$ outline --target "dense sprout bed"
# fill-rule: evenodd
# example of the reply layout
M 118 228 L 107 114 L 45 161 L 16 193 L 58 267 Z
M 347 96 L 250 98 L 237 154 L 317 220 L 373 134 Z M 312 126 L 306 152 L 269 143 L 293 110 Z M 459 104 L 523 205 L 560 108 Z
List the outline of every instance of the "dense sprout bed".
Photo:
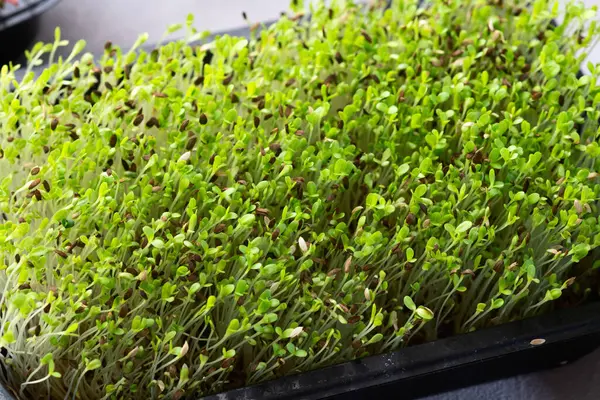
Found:
M 592 252 L 600 243 L 598 200 L 600 194 L 597 68 L 589 64 L 590 75 L 577 76 L 585 52 L 598 38 L 594 11 L 572 4 L 561 15 L 563 24 L 551 24 L 560 11 L 547 1 L 534 1 L 530 8 L 519 8 L 520 1 L 431 1 L 420 10 L 416 0 L 396 0 L 388 10 L 382 3 L 366 8 L 339 1 L 313 10 L 311 19 L 284 16 L 272 27 L 253 33 L 252 39 L 224 36 L 202 46 L 186 44 L 203 37 L 187 24 L 187 39 L 162 46 L 151 52 L 124 52 L 109 43 L 99 64 L 89 54 L 77 56 L 83 42 L 66 61 L 53 56 L 62 42 L 36 46 L 29 55 L 33 67 L 46 52 L 55 61 L 37 77 L 30 73 L 19 83 L 14 79 L 15 69 L 4 66 L 0 75 L 0 321 L 2 381 L 23 399 L 117 399 L 178 398 L 188 394 L 206 394 L 538 314 L 560 302 L 572 306 L 597 293 Z

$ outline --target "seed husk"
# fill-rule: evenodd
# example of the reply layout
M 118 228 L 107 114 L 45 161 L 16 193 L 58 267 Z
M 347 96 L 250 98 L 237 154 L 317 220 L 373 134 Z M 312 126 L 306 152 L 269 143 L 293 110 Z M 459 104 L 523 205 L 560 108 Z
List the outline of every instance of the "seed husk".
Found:
M 347 258 L 344 264 L 344 272 L 346 273 L 350 273 L 350 269 L 352 264 L 352 256 L 351 256 Z
M 226 225 L 224 223 L 220 223 L 214 228 L 214 232 L 216 233 L 220 233 L 225 231 L 226 229 Z
M 206 114 L 202 113 L 199 118 L 199 121 L 201 125 L 206 125 L 208 121 Z
M 493 268 L 494 271 L 498 273 L 502 272 L 502 271 L 504 268 L 504 261 L 502 260 L 497 260 L 494 265 Z
M 69 255 L 65 252 L 61 250 L 55 249 L 54 252 L 60 257 L 64 259 L 66 259 L 68 256 Z
M 199 86 L 203 84 L 204 84 L 205 77 L 204 76 L 200 76 L 194 80 L 194 85 Z
M 362 29 L 361 34 L 365 39 L 367 42 L 371 44 L 373 41 L 370 35 L 364 30 L 363 31 Z
M 119 312 L 119 317 L 121 318 L 125 318 L 129 312 L 129 307 L 125 304 L 124 304 L 120 307 Z
M 182 121 L 181 126 L 180 124 L 179 130 L 180 132 L 184 132 L 187 128 L 189 124 L 189 120 L 185 119 L 187 120 Z
M 341 271 L 340 269 L 334 269 L 330 271 L 327 274 L 327 276 L 332 277 L 334 277 L 338 275 Z
M 268 209 L 262 208 L 257 208 L 255 211 L 257 215 L 265 216 L 269 215 L 270 211 Z
M 141 114 L 138 114 L 135 118 L 133 122 L 134 126 L 138 126 L 143 122 L 144 118 L 145 117 Z
M 121 161 L 123 168 L 125 171 L 129 171 L 129 166 L 128 162 L 124 159 L 121 159 Z
M 179 157 L 178 161 L 182 161 L 187 162 L 191 157 L 191 153 L 192 152 L 188 151 L 184 153 Z
M 277 143 L 271 143 L 269 146 L 270 149 L 278 156 L 281 152 L 281 145 Z
M 195 136 L 191 137 L 190 137 L 186 145 L 186 149 L 188 150 L 192 150 L 195 146 L 197 142 L 197 137 Z
M 146 126 L 149 128 L 153 127 L 157 127 L 158 129 L 159 125 L 160 127 L 158 119 L 156 117 L 152 117 L 146 122 Z
M 41 183 L 41 179 L 39 178 L 38 178 L 34 180 L 29 184 L 28 189 L 31 190 L 35 188 Z
M 574 207 L 576 210 L 578 214 L 582 214 L 583 210 L 583 207 L 581 203 L 578 199 L 575 199 L 574 202 Z
M 279 228 L 277 228 L 272 232 L 271 237 L 272 240 L 276 240 L 279 236 L 280 235 L 280 231 Z
M 222 83 L 224 84 L 222 85 L 229 85 L 233 79 L 234 75 L 233 71 L 232 73 L 225 78 Z

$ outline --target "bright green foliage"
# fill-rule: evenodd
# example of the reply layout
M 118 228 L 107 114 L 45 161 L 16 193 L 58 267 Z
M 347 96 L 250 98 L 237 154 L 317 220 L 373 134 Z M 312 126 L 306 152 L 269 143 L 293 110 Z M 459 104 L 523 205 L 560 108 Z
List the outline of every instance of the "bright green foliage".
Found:
M 122 399 L 179 398 L 185 394 L 205 394 L 368 355 L 537 314 L 557 303 L 569 306 L 595 292 L 592 252 L 600 245 L 599 207 L 600 177 L 598 66 L 589 64 L 590 75 L 577 76 L 586 48 L 599 38 L 594 11 L 570 4 L 557 27 L 550 21 L 560 15 L 551 1 L 536 0 L 529 9 L 518 8 L 522 1 L 436 0 L 419 9 L 416 0 L 395 0 L 390 9 L 334 1 L 331 9 L 316 7 L 311 19 L 285 17 L 247 39 L 225 36 L 202 46 L 186 44 L 203 37 L 188 24 L 187 40 L 164 45 L 152 52 L 124 52 L 109 43 L 98 66 L 89 54 L 56 60 L 37 78 L 31 73 L 17 83 L 14 68 L 4 67 L 0 75 L 0 342 L 5 351 L 6 383 L 24 399 L 43 398 Z M 32 66 L 64 44 L 58 31 L 55 45 L 37 45 L 29 54 Z

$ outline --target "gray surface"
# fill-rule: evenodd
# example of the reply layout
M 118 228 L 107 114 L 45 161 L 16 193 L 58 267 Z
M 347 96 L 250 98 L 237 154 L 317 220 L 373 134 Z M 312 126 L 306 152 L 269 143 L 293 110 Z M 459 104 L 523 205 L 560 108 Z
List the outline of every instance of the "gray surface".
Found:
M 188 14 L 193 12 L 197 29 L 214 31 L 238 28 L 246 23 L 242 18 L 241 12 L 246 10 L 249 20 L 256 22 L 274 19 L 287 9 L 288 2 L 280 0 L 170 0 L 104 0 L 100 1 L 86 0 L 63 0 L 55 8 L 45 14 L 41 21 L 39 40 L 49 41 L 53 39 L 55 26 L 60 26 L 62 36 L 72 42 L 85 38 L 88 44 L 87 49 L 92 52 L 101 51 L 106 41 L 111 41 L 125 47 L 132 45 L 140 34 L 146 32 L 150 35 L 148 43 L 159 41 L 169 24 L 184 23 Z
M 150 36 L 150 42 L 159 41 L 168 24 L 184 22 L 187 14 L 191 12 L 195 15 L 197 29 L 220 30 L 235 28 L 245 24 L 240 15 L 242 11 L 247 11 L 250 19 L 254 21 L 263 21 L 277 17 L 279 13 L 287 8 L 288 1 L 276 0 L 170 0 L 128 0 L 124 1 L 110 0 L 97 1 L 89 0 L 63 0 L 58 6 L 47 13 L 42 19 L 39 40 L 52 41 L 55 26 L 60 26 L 64 38 L 74 41 L 82 38 L 88 41 L 88 50 L 96 52 L 102 49 L 105 42 L 109 40 L 126 47 L 135 41 L 139 33 L 148 32 Z M 538 400 L 600 400 L 600 350 L 572 365 L 558 369 L 476 386 L 466 389 L 430 397 L 426 400 L 485 399 L 519 400 L 523 399 Z M 600 53 L 598 48 L 589 58 L 595 62 L 600 62 Z M 587 5 L 600 4 L 600 0 L 586 0 Z

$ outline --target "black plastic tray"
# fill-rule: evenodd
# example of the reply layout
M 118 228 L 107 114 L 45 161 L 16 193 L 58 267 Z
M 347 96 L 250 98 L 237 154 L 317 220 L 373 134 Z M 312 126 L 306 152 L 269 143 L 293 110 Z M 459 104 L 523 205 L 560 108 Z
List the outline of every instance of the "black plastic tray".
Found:
M 38 31 L 39 21 L 39 16 L 55 5 L 60 0 L 20 0 L 19 5 L 16 7 L 10 4 L 6 4 L 3 9 L 0 9 L 0 66 L 12 62 L 20 61 L 22 55 L 25 49 L 30 46 Z
M 6 4 L 3 9 L 0 9 L 0 31 L 4 30 L 22 23 L 35 18 L 55 5 L 60 0 L 19 0 L 19 6 L 14 6 L 10 4 Z
M 540 316 L 402 349 L 395 352 L 352 361 L 313 371 L 280 378 L 260 384 L 226 392 L 204 398 L 210 400 L 258 399 L 263 400 L 288 399 L 381 399 L 394 398 L 411 399 L 481 383 L 556 367 L 570 363 L 600 347 L 600 303 L 596 302 L 573 309 L 564 309 Z

